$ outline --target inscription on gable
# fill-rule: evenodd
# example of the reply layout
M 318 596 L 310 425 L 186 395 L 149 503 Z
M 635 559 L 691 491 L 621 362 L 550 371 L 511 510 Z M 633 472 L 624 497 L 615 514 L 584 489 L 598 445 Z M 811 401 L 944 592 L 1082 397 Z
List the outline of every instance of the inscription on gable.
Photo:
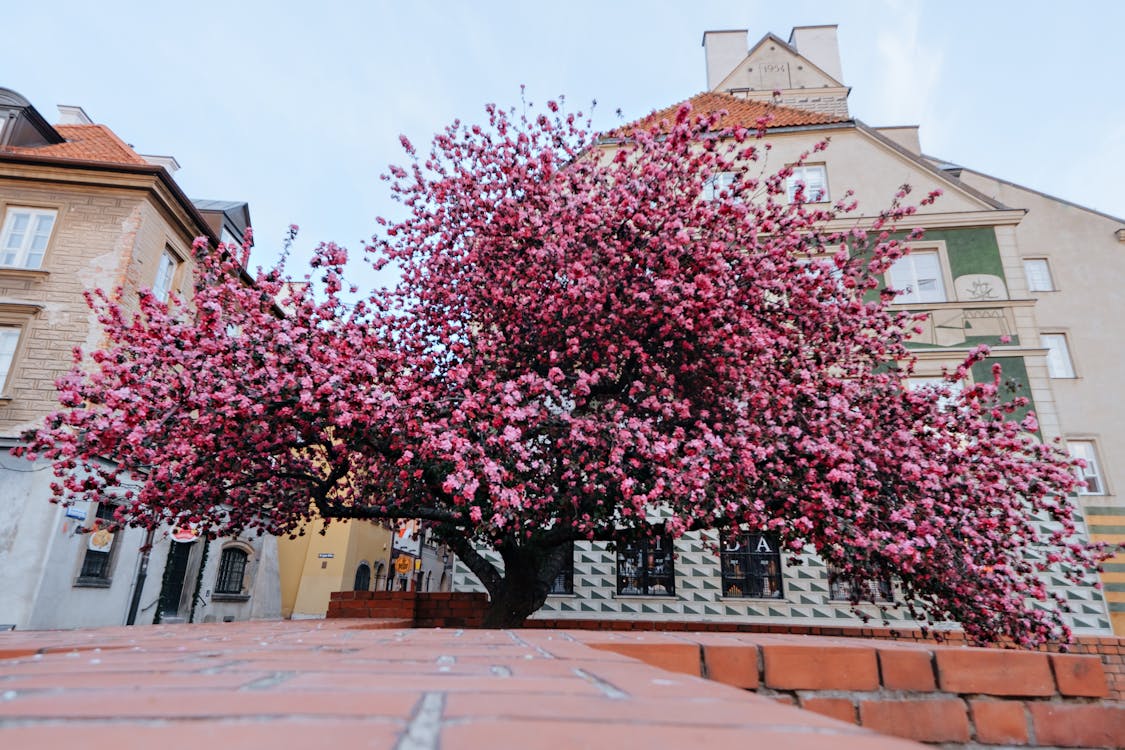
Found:
M 758 81 L 757 88 L 768 89 L 784 89 L 791 88 L 790 64 L 782 60 L 781 62 L 758 62 L 751 66 L 748 72 Z

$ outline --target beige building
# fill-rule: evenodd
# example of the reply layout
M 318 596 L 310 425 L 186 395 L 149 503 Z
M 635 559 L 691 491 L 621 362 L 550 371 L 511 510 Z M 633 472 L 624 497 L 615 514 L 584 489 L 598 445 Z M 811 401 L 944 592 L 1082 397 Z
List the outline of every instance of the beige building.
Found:
M 429 542 L 425 529 L 417 522 L 407 522 L 402 528 L 366 521 L 335 521 L 325 526 L 315 521 L 307 525 L 304 534 L 294 539 L 280 539 L 278 543 L 282 593 L 282 616 L 291 619 L 323 618 L 328 610 L 330 594 L 337 591 L 384 591 L 388 590 L 449 591 L 452 583 L 452 562 L 449 553 Z
M 88 352 L 100 346 L 103 334 L 82 296 L 89 290 L 123 288 L 126 304 L 139 288 L 151 288 L 159 296 L 191 293 L 191 241 L 202 234 L 215 243 L 223 232 L 240 235 L 239 221 L 249 219 L 245 204 L 210 204 L 201 212 L 184 194 L 171 176 L 174 158 L 140 156 L 105 126 L 93 123 L 79 107 L 60 107 L 61 123 L 53 127 L 21 95 L 0 88 L 0 627 L 55 628 L 175 620 L 225 620 L 279 615 L 276 545 L 272 538 L 174 541 L 165 529 L 155 534 L 151 555 L 141 554 L 145 532 L 129 528 L 114 535 L 85 533 L 113 514 L 110 504 L 64 508 L 48 503 L 53 473 L 48 464 L 13 458 L 7 450 L 20 443 L 20 436 L 57 407 L 54 382 L 69 370 L 75 346 Z
M 1041 440 L 1067 439 L 1072 451 L 1090 461 L 1087 493 L 1079 498 L 1095 536 L 1125 540 L 1125 526 L 1112 472 L 1115 465 L 1125 465 L 1125 406 L 1107 403 L 1124 351 L 1113 322 L 1125 315 L 1125 295 L 1120 291 L 1125 262 L 1118 239 L 1125 233 L 1125 222 L 923 156 L 917 127 L 870 127 L 851 115 L 834 26 L 795 28 L 786 42 L 770 33 L 748 46 L 746 30 L 706 32 L 703 43 L 709 92 L 688 99 L 696 112 L 726 111 L 722 125 L 755 128 L 761 117 L 770 116 L 767 173 L 793 163 L 826 137 L 832 143 L 792 175 L 789 191 L 802 184 L 813 203 L 833 201 L 853 190 L 862 226 L 887 207 L 901 184 L 911 184 L 918 198 L 939 189 L 942 198 L 913 216 L 910 225 L 925 228 L 925 237 L 887 273 L 886 284 L 905 291 L 895 299 L 899 306 L 925 315 L 924 331 L 910 343 L 918 355 L 917 384 L 955 367 L 980 343 L 991 346 L 994 358 L 973 368 L 973 379 L 989 379 L 992 362 L 999 362 L 1038 414 Z M 784 555 L 769 534 L 747 534 L 738 547 L 719 550 L 714 532 L 610 548 L 606 543 L 575 543 L 572 562 L 538 616 L 560 618 L 703 620 L 836 626 L 859 623 L 847 605 L 850 584 L 813 555 Z M 1048 582 L 1070 602 L 1070 622 L 1077 632 L 1107 633 L 1114 623 L 1125 633 L 1125 565 L 1109 566 L 1105 575 L 1108 598 L 1093 587 L 1072 588 L 1060 577 Z M 456 589 L 480 588 L 472 574 L 459 565 Z M 896 595 L 889 581 L 871 585 L 877 599 L 891 601 Z M 653 113 L 653 121 L 671 117 L 680 104 Z M 911 623 L 892 612 L 892 625 L 910 627 Z

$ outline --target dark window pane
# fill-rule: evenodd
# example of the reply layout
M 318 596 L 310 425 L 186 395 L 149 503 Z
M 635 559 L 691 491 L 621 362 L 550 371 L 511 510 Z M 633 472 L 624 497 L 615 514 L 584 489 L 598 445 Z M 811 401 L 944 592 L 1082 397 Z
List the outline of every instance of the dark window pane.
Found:
M 219 570 L 218 579 L 216 586 L 216 593 L 235 594 L 242 593 L 245 568 L 248 556 L 245 551 L 235 548 L 223 549 Z
M 770 598 L 783 598 L 782 575 L 779 542 L 775 535 L 763 533 L 745 533 L 732 540 L 722 539 L 720 550 L 723 595 L 729 597 Z
M 893 601 L 893 588 L 890 579 L 872 580 L 846 576 L 841 569 L 829 564 L 829 598 L 833 600 L 850 601 L 866 601 L 871 602 L 884 601 L 888 602 Z
M 87 548 L 79 575 L 79 579 L 92 579 L 109 580 L 111 551 L 98 551 Z M 91 528 L 95 530 L 113 525 L 115 506 L 109 503 L 103 502 L 98 504 L 95 514 L 94 522 Z
M 675 596 L 674 555 L 672 538 L 662 532 L 654 537 L 624 541 L 618 544 L 617 561 L 617 593 L 622 595 Z
M 573 594 L 574 554 L 574 546 L 573 542 L 569 542 L 566 546 L 563 565 L 553 581 L 549 593 L 552 594 Z

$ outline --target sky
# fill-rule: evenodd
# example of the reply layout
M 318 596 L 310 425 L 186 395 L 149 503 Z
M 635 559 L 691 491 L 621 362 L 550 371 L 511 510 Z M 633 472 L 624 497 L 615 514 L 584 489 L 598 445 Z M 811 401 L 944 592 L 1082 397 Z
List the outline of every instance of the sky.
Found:
M 191 197 L 248 201 L 257 238 L 252 264 L 273 262 L 288 224 L 301 226 L 294 259 L 306 258 L 317 241 L 334 241 L 356 250 L 376 229 L 375 217 L 399 214 L 380 175 L 393 163 L 403 163 L 399 133 L 421 146 L 452 120 L 481 121 L 485 103 L 517 104 L 522 84 L 533 103 L 564 95 L 571 107 L 586 110 L 595 99 L 595 124 L 606 128 L 635 118 L 692 96 L 706 88 L 702 36 L 709 29 L 748 29 L 751 45 L 769 31 L 786 40 L 792 26 L 838 24 L 844 82 L 852 87 L 850 113 L 872 126 L 919 124 L 924 152 L 1118 216 L 1125 216 L 1125 194 L 1119 189 L 1125 160 L 1125 98 L 1119 93 L 1125 53 L 1118 34 L 1125 23 L 1125 3 L 1103 0 L 1067 4 L 1034 0 L 855 0 L 833 3 L 802 1 L 586 2 L 445 2 L 194 0 L 188 3 L 56 0 L 50 3 L 7 3 L 2 16 L 6 32 L 0 48 L 0 86 L 16 90 L 53 122 L 57 104 L 79 105 L 142 153 L 173 155 L 183 167 L 174 177 Z

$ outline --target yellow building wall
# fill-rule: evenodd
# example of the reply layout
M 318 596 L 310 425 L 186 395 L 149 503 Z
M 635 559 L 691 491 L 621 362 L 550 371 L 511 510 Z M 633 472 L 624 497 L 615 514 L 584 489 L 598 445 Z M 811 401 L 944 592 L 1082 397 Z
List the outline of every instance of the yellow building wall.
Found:
M 326 615 L 331 592 L 352 590 L 357 568 L 362 561 L 371 567 L 371 588 L 375 587 L 379 579 L 380 566 L 385 577 L 391 549 L 392 532 L 382 526 L 364 521 L 333 522 L 325 528 L 322 522 L 316 520 L 305 527 L 305 534 L 294 540 L 279 539 L 282 585 L 282 617 L 298 619 L 320 618 Z

